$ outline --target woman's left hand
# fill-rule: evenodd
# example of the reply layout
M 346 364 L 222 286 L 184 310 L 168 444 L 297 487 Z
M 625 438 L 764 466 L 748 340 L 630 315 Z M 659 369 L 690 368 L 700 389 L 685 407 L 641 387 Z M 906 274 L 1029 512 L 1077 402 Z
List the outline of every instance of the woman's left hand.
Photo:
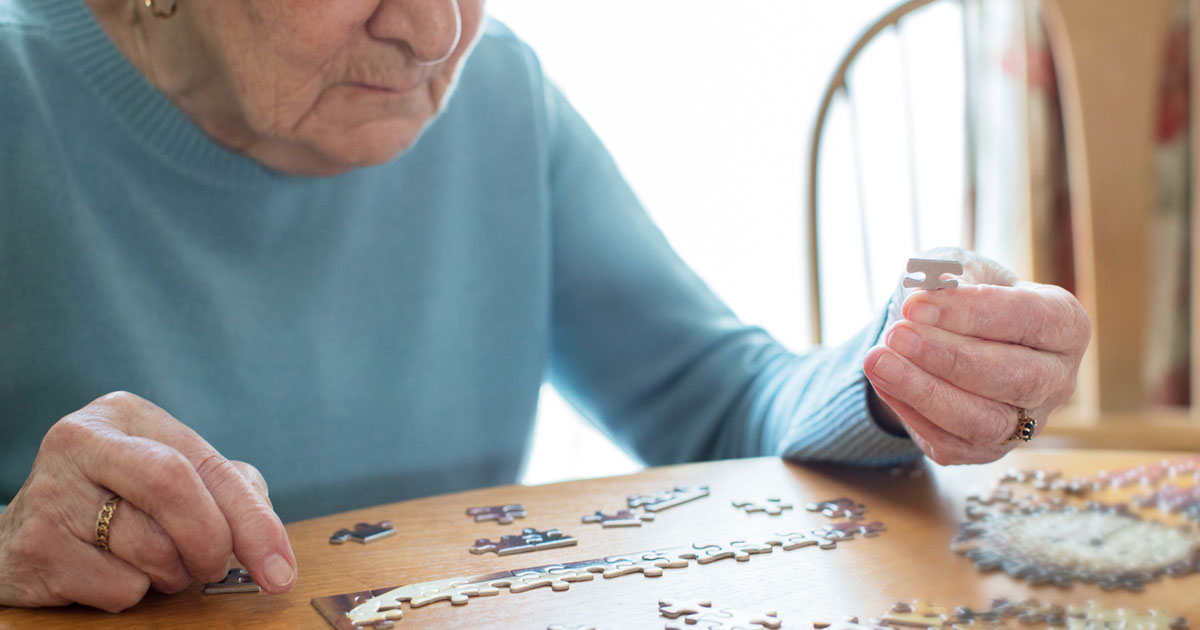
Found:
M 864 359 L 864 371 L 878 396 L 896 416 L 876 419 L 885 425 L 900 423 L 925 454 L 940 464 L 984 463 L 998 459 L 1020 443 L 1009 439 L 1017 429 L 1020 410 L 1036 420 L 1040 432 L 1051 412 L 1069 399 L 1075 389 L 1078 367 L 1090 338 L 1090 318 L 1072 294 L 1059 287 L 1023 281 L 997 263 L 965 250 L 946 248 L 927 253 L 925 257 L 961 260 L 964 269 L 958 288 L 934 291 L 916 290 L 903 300 L 902 317 L 883 334 L 883 343 L 871 349 Z

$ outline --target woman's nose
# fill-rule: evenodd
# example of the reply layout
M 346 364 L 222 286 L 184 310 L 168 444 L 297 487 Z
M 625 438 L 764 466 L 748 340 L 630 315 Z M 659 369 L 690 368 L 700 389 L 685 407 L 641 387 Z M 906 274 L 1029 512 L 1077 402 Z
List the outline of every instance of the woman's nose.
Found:
M 462 32 L 462 20 L 457 0 L 381 0 L 378 8 L 367 24 L 368 31 L 373 37 L 401 42 L 409 48 L 417 62 L 423 64 L 435 64 L 444 61 L 452 55 L 459 43 Z

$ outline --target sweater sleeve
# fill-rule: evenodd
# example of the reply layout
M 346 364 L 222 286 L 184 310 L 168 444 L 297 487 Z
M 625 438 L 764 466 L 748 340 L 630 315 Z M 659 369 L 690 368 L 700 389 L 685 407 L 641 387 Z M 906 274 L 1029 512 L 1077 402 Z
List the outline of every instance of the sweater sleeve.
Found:
M 762 329 L 743 324 L 682 261 L 644 211 L 597 137 L 555 87 L 547 85 L 548 146 L 553 228 L 553 332 L 549 379 L 575 407 L 619 444 L 653 465 L 708 459 L 776 454 L 795 459 L 884 464 L 908 459 L 919 453 L 910 440 L 885 433 L 870 417 L 867 404 L 868 386 L 860 366 L 866 350 L 876 342 L 884 324 L 883 316 L 849 342 L 834 349 L 819 348 L 801 356 L 789 352 Z

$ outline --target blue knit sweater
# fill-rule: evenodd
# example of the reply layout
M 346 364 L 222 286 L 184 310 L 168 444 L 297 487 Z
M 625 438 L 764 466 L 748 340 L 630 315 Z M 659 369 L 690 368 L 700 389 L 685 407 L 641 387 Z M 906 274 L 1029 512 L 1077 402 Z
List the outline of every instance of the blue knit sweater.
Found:
M 211 141 L 122 58 L 80 0 L 0 0 L 0 483 L 0 504 L 10 501 L 28 474 L 41 438 L 56 420 L 110 390 L 129 390 L 153 401 L 208 439 L 222 454 L 258 465 L 271 485 L 273 502 L 285 521 L 446 491 L 514 482 L 529 448 L 540 385 L 547 379 L 607 434 L 650 464 L 767 454 L 882 464 L 915 455 L 912 443 L 883 433 L 868 416 L 861 358 L 879 334 L 882 320 L 842 347 L 795 356 L 760 329 L 740 322 L 680 260 L 645 214 L 596 136 L 544 76 L 532 52 L 503 27 L 490 22 L 446 109 L 413 148 L 385 165 L 321 179 L 276 173 Z

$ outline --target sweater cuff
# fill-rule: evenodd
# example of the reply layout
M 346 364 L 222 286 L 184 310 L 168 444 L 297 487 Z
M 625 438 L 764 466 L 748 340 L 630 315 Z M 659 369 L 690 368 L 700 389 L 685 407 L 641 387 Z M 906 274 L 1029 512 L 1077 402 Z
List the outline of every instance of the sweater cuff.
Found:
M 793 433 L 784 442 L 783 457 L 794 460 L 819 461 L 835 461 L 863 465 L 893 465 L 911 461 L 923 454 L 908 436 L 896 436 L 882 429 L 870 414 L 868 398 L 871 387 L 862 370 L 863 358 L 868 350 L 879 342 L 883 333 L 896 319 L 895 309 L 889 304 L 875 321 L 847 343 L 835 351 L 843 357 L 833 363 L 844 373 L 834 379 L 836 389 L 818 416 L 801 425 L 793 427 Z

